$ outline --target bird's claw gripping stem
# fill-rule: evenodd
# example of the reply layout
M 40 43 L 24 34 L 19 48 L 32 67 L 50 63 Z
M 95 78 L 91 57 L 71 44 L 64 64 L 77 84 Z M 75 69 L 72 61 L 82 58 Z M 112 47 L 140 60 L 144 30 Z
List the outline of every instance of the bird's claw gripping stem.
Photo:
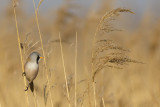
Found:
M 24 72 L 23 71 L 22 76 L 26 76 L 26 73 Z
M 28 89 L 28 85 L 25 89 L 26 92 Z
M 26 85 L 25 91 L 27 91 L 30 86 L 31 83 L 29 83 L 27 87 Z

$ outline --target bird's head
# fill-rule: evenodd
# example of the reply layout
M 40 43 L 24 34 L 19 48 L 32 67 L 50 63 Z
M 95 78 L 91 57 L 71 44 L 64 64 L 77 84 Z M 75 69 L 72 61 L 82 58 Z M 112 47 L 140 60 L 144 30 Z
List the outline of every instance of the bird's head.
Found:
M 40 60 L 40 59 L 44 58 L 37 52 L 32 52 L 29 56 L 29 60 L 33 62 L 36 62 L 38 64 Z

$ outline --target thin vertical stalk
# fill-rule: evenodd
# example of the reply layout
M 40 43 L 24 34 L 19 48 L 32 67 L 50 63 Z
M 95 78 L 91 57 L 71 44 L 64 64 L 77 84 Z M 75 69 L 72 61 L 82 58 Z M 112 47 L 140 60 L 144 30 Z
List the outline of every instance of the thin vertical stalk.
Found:
M 16 28 L 18 43 L 19 50 L 21 61 L 22 72 L 24 72 L 24 66 L 23 59 L 22 52 L 20 44 L 20 39 L 19 32 L 17 19 L 16 12 L 16 5 L 14 0 L 12 0 L 13 4 L 14 15 L 15 19 Z M 27 105 L 29 107 L 29 104 L 28 93 L 26 90 L 25 93 Z M 24 82 L 25 86 L 27 86 L 26 81 L 25 75 L 24 77 Z
M 100 26 L 102 22 L 104 16 L 100 19 L 100 23 L 97 25 L 96 29 L 92 42 L 92 62 L 91 60 L 92 73 L 94 76 L 94 65 L 93 61 L 94 55 L 94 42 L 95 44 L 97 34 Z M 94 96 L 94 103 L 95 107 L 96 107 L 96 89 L 94 80 L 92 79 L 93 90 Z
M 97 31 L 98 33 L 98 28 L 97 26 L 96 30 L 92 43 L 92 62 L 91 60 L 92 73 L 94 76 L 94 65 L 93 61 L 94 55 L 94 50 L 93 52 L 94 48 L 94 44 L 96 39 Z M 95 107 L 96 107 L 96 89 L 94 80 L 92 80 L 93 89 L 94 97 L 94 103 Z M 99 25 L 98 24 L 98 26 L 99 26 Z
M 68 85 L 66 72 L 64 60 L 63 49 L 61 39 L 60 32 L 59 34 L 60 46 L 61 50 L 61 54 L 62 58 L 63 68 L 65 80 L 66 87 L 68 102 L 69 100 L 69 107 L 71 107 L 70 100 L 69 90 Z
M 35 1 L 33 0 L 34 10 L 35 10 L 36 22 L 37 26 L 40 39 L 42 50 L 43 55 L 44 59 L 44 63 L 45 69 L 47 73 L 46 74 L 49 88 L 49 91 L 50 99 L 52 107 L 53 107 L 53 103 L 52 99 L 51 88 L 49 78 L 48 73 L 46 69 L 47 69 L 46 59 L 45 54 L 43 43 L 41 32 L 39 24 L 38 15 L 37 10 L 35 5 Z
M 35 107 L 37 107 L 37 99 L 36 90 L 34 90 L 33 95 L 34 95 L 34 99 Z
M 77 31 L 76 33 L 76 38 L 75 51 L 75 107 L 77 107 Z
M 104 98 L 102 96 L 102 99 L 103 107 L 105 107 Z
M 93 82 L 93 86 L 94 96 L 94 101 L 95 107 L 97 106 L 96 97 L 96 91 L 95 82 Z

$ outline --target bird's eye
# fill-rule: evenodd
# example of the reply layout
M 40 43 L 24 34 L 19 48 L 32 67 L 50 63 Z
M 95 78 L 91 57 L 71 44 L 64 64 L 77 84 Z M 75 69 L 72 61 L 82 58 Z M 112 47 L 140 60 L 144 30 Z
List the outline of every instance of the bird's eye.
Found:
M 39 62 L 40 57 L 38 55 L 36 62 L 37 60 L 37 65 Z

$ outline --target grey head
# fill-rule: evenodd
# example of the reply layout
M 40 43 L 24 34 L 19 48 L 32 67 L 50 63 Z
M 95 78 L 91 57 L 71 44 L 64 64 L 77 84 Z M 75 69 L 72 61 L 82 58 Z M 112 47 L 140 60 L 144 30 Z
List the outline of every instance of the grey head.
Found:
M 33 52 L 29 55 L 28 60 L 32 62 L 36 62 L 38 64 L 41 58 L 44 58 L 42 57 L 41 57 L 39 53 L 37 52 Z

